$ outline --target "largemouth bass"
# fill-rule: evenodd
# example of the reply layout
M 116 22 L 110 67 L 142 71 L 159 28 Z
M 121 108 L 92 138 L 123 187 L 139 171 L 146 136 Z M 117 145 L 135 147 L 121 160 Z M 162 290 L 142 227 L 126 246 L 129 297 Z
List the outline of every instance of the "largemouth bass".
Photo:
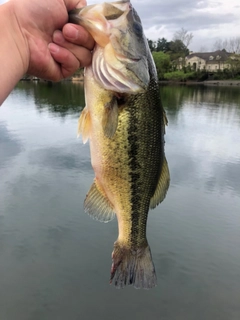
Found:
M 164 199 L 169 185 L 169 172 L 164 150 L 164 140 L 166 117 L 160 100 L 156 69 L 143 30 L 140 18 L 129 1 L 118 1 L 114 2 L 87 6 L 81 9 L 77 9 L 70 13 L 70 21 L 79 24 L 87 29 L 96 41 L 93 55 L 92 66 L 85 68 L 85 88 L 86 106 L 81 114 L 79 121 L 79 132 L 83 138 L 83 142 L 90 141 L 91 161 L 95 174 L 95 179 L 85 199 L 85 209 L 87 213 L 97 220 L 107 222 L 117 216 L 119 233 L 112 255 L 111 281 L 120 288 L 126 285 L 133 285 L 137 288 L 150 288 L 156 286 L 156 277 L 155 270 L 146 236 L 147 219 L 149 208 L 154 208 Z

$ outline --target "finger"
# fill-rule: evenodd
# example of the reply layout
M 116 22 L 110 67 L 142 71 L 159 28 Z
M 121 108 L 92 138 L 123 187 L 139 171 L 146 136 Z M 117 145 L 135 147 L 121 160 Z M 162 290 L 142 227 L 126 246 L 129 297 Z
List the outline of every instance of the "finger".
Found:
M 62 32 L 65 39 L 75 44 L 83 46 L 89 49 L 90 50 L 92 50 L 94 46 L 94 41 L 91 35 L 82 27 L 81 26 L 69 23 L 65 24 L 67 25 L 64 25 Z
M 75 8 L 80 8 L 87 5 L 87 4 L 86 0 L 66 0 L 64 1 L 65 3 L 68 11 L 69 11 Z
M 90 51 L 84 47 L 77 45 L 74 44 L 65 40 L 61 31 L 57 30 L 56 30 L 53 35 L 53 42 L 58 45 L 66 49 L 72 53 L 80 63 L 82 68 L 83 67 L 87 66 L 91 63 L 92 55 Z
M 80 63 L 78 59 L 68 50 L 64 48 L 60 47 L 53 43 L 50 43 L 48 47 L 54 60 L 60 64 L 60 71 L 62 78 L 66 78 L 72 75 L 76 70 L 80 68 Z M 57 74 L 55 79 L 53 80 L 59 80 L 59 74 Z

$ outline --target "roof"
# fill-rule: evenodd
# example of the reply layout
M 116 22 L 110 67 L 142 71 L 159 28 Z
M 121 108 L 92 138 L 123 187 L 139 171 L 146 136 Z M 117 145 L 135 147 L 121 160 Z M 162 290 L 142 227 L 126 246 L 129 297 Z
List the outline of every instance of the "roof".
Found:
M 212 52 L 205 52 L 193 53 L 187 56 L 186 59 L 190 59 L 194 57 L 197 57 L 206 60 L 210 62 L 211 61 L 226 61 L 229 57 L 231 54 L 224 49 L 223 50 L 219 50 Z

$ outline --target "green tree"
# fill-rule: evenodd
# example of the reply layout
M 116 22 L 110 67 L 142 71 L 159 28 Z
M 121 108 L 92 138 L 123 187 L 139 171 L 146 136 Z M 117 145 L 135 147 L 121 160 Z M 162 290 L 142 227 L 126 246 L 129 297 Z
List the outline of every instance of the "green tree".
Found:
M 150 50 L 152 52 L 156 50 L 156 42 L 149 39 L 147 39 Z
M 177 39 L 178 40 L 172 41 L 169 43 L 169 50 L 172 54 L 176 54 L 180 56 L 185 55 L 183 56 L 187 56 L 189 54 L 189 50 L 188 49 L 184 44 L 182 41 Z
M 169 41 L 168 43 L 167 39 L 163 38 L 160 39 L 160 37 L 157 41 L 156 46 L 156 50 L 157 52 L 161 51 L 165 52 L 169 51 Z
M 164 74 L 171 70 L 171 65 L 170 56 L 167 54 L 163 52 L 159 51 L 160 52 L 154 52 L 152 53 L 153 57 L 156 67 L 158 75 L 159 80 L 165 79 L 164 78 Z
M 240 54 L 234 54 L 232 55 L 231 55 L 227 61 L 228 64 L 230 68 L 229 68 L 233 78 L 240 74 Z
M 189 50 L 188 49 L 183 43 L 181 40 L 174 40 L 176 41 L 171 41 L 169 44 L 169 52 L 170 58 L 172 62 L 173 70 L 186 67 L 185 66 L 185 57 L 189 54 Z

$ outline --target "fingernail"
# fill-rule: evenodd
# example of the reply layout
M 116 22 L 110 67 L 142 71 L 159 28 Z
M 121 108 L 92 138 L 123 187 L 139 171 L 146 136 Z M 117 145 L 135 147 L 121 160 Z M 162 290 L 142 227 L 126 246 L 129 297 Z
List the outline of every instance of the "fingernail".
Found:
M 59 46 L 55 45 L 57 44 L 51 43 L 48 45 L 48 47 L 51 53 L 53 53 L 53 54 L 58 52 L 59 50 Z
M 62 44 L 64 42 L 64 38 L 61 31 L 57 30 L 53 33 L 53 39 L 54 43 L 58 44 Z
M 65 31 L 65 36 L 70 39 L 75 40 L 78 38 L 78 33 L 79 33 L 77 29 L 73 26 L 71 25 L 67 25 L 67 26 L 64 31 Z

